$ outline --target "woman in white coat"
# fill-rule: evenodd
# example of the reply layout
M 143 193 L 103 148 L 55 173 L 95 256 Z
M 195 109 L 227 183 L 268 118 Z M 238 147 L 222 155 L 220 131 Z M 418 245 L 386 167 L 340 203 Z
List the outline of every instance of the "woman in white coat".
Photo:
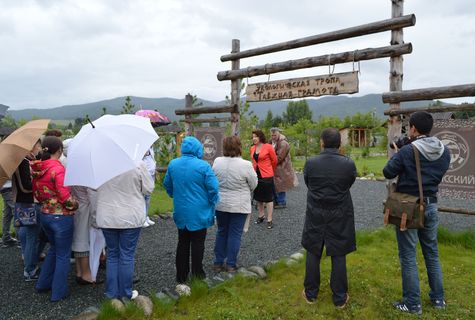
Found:
M 225 270 L 229 272 L 235 272 L 237 269 L 237 258 L 240 248 L 241 238 L 246 220 L 252 211 L 251 202 L 251 194 L 257 185 L 257 176 L 251 162 L 241 158 L 242 148 L 241 142 L 239 138 L 234 136 L 224 138 L 223 143 L 223 151 L 224 157 L 219 157 L 214 161 L 213 168 L 219 183 L 219 190 L 220 200 L 216 207 L 216 215 L 218 227 L 215 245 L 215 258 L 213 268 L 217 271 Z
M 106 242 L 107 249 L 106 272 L 106 297 L 110 299 L 118 299 L 125 298 L 134 299 L 138 294 L 137 290 L 132 290 L 135 252 L 141 229 L 145 222 L 144 210 L 145 206 L 144 195 L 150 194 L 153 190 L 154 184 L 147 170 L 146 165 L 142 162 L 137 168 L 124 173 L 108 181 L 97 189 L 97 200 L 96 223 L 98 227 L 102 229 Z

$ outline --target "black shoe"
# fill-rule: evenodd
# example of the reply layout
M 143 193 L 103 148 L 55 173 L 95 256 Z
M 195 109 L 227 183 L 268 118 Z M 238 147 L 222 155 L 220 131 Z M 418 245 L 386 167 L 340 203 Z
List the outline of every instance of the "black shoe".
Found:
M 446 308 L 446 304 L 445 300 L 441 299 L 442 300 L 431 300 L 431 303 L 434 308 L 443 310 L 444 309 Z
M 265 216 L 261 216 L 263 217 L 258 217 L 255 222 L 255 224 L 259 224 L 264 222 L 265 218 Z
M 18 240 L 14 238 L 10 238 L 9 240 L 5 241 L 2 242 L 2 247 L 5 248 L 11 247 L 19 245 L 19 244 Z
M 393 303 L 394 308 L 395 308 L 400 311 L 413 314 L 422 315 L 422 310 L 421 305 L 410 306 L 405 303 L 406 302 L 401 301 L 397 301 Z
M 268 221 L 267 224 L 267 229 L 273 229 L 273 222 L 272 221 Z

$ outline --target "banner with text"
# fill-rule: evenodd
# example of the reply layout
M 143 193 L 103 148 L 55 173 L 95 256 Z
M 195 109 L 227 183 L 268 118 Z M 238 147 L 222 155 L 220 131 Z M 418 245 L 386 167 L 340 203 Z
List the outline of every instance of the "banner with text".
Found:
M 475 151 L 475 121 L 471 120 L 444 120 L 435 122 L 431 134 L 440 139 L 449 150 L 451 157 L 450 165 L 439 186 L 439 195 L 444 198 L 461 199 L 475 199 L 475 158 L 473 154 Z
M 259 83 L 249 84 L 246 89 L 246 101 L 265 101 L 285 99 L 303 98 L 313 96 L 332 95 L 358 93 L 358 72 L 350 72 L 348 73 L 341 73 L 317 76 L 313 77 L 308 77 L 280 80 Z

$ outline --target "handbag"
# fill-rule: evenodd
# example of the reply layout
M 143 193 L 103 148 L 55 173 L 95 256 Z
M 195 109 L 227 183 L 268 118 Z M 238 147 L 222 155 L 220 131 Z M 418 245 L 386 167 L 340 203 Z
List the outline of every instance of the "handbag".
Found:
M 390 188 L 387 200 L 384 205 L 384 224 L 393 224 L 399 227 L 401 232 L 410 229 L 420 229 L 424 227 L 424 217 L 426 205 L 423 195 L 422 183 L 419 152 L 417 148 L 413 145 L 412 146 L 414 152 L 417 176 L 418 182 L 419 196 L 415 196 L 394 191 Z
M 28 226 L 32 226 L 37 224 L 37 220 L 36 205 L 33 203 L 16 203 L 14 209 L 14 226 L 17 227 Z

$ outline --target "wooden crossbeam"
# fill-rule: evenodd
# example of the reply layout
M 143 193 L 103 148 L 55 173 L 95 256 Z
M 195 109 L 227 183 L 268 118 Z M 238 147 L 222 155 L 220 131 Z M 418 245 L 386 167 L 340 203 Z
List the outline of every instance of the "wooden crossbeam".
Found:
M 228 105 L 224 106 L 213 106 L 197 107 L 181 109 L 176 109 L 175 112 L 176 115 L 188 115 L 194 114 L 215 113 L 221 113 L 232 112 L 236 112 L 237 108 L 237 105 L 231 106 Z
M 198 118 L 184 119 L 180 120 L 180 122 L 191 123 L 206 123 L 225 122 L 232 122 L 233 118 L 231 117 L 227 117 L 225 118 Z
M 217 77 L 219 81 L 240 79 L 255 76 L 295 70 L 306 68 L 358 61 L 368 60 L 387 57 L 396 56 L 407 54 L 412 52 L 412 43 L 405 43 L 407 44 L 393 45 L 384 47 L 370 48 L 333 54 L 305 58 L 257 66 L 252 66 L 242 69 L 222 71 L 218 73 Z
M 471 96 L 475 96 L 475 84 L 467 84 L 463 85 L 447 86 L 439 87 L 435 87 L 411 90 L 406 90 L 387 92 L 383 93 L 382 97 L 383 103 L 394 103 L 407 101 L 428 100 L 445 98 L 466 97 Z
M 416 24 L 416 16 L 413 14 L 403 16 L 379 21 L 371 23 L 330 32 L 306 37 L 279 43 L 275 44 L 224 55 L 220 58 L 223 62 L 270 53 L 293 49 L 312 45 L 345 39 L 365 35 L 413 26 Z
M 399 109 L 388 109 L 384 111 L 384 115 L 395 116 L 403 114 L 409 114 L 420 111 L 426 111 L 431 113 L 442 112 L 462 111 L 471 110 L 475 110 L 475 104 L 470 104 L 466 103 L 466 104 L 455 105 L 437 106 L 429 106 L 409 108 Z

